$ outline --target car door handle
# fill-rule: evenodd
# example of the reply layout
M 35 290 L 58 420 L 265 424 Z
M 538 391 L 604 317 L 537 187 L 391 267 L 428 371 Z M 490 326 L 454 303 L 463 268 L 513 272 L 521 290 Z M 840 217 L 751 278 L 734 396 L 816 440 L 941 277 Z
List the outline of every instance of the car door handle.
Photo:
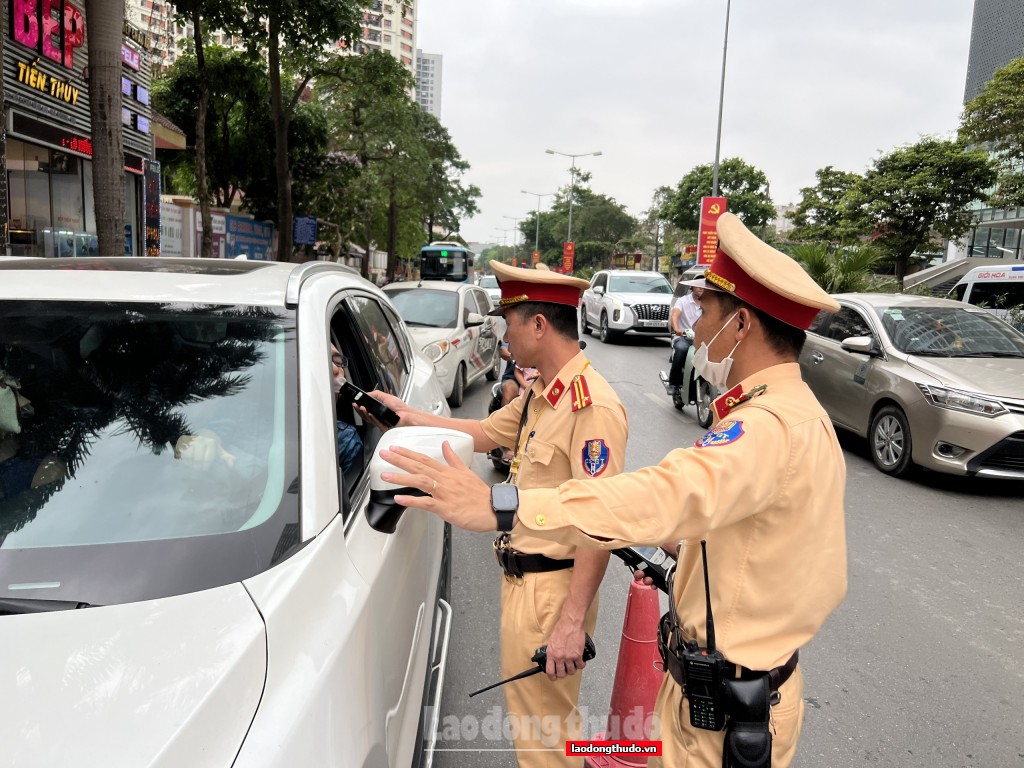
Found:
M 818 364 L 824 361 L 824 357 L 821 352 L 816 351 L 811 354 L 811 359 L 814 364 Z

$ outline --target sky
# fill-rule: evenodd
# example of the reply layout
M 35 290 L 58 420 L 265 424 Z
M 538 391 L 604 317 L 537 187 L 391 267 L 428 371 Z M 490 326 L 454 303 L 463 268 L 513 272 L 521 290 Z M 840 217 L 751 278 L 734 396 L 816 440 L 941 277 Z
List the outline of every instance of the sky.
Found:
M 463 222 L 461 235 L 469 242 L 512 244 L 514 221 L 537 209 L 538 197 L 521 192 L 549 193 L 569 184 L 571 159 L 545 153 L 546 148 L 572 155 L 600 151 L 602 156 L 578 158 L 577 167 L 591 173 L 590 189 L 614 198 L 636 217 L 649 208 L 656 187 L 676 184 L 693 166 L 714 161 L 727 0 L 417 0 L 418 49 L 443 55 L 441 119 L 470 169 L 464 180 L 481 188 L 480 213 Z M 827 165 L 862 174 L 878 156 L 927 135 L 953 135 L 962 109 L 973 8 L 973 0 L 731 0 L 720 158 L 739 157 L 766 173 L 776 205 L 799 202 L 801 188 L 815 185 L 815 171 Z M 541 211 L 550 205 L 552 197 L 540 198 Z

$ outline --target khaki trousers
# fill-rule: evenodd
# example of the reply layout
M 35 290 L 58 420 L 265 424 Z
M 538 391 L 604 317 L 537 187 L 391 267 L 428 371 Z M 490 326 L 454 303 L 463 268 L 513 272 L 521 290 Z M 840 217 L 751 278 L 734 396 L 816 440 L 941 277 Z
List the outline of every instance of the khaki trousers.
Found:
M 552 682 L 543 673 L 507 684 L 503 689 L 510 729 L 520 768 L 561 768 L 565 766 L 581 767 L 584 759 L 566 757 L 565 741 L 581 738 L 583 723 L 577 705 L 582 675 L 578 673 Z M 521 579 L 502 579 L 501 660 L 502 677 L 509 677 L 531 667 L 531 658 L 539 646 L 546 645 L 568 592 L 572 568 L 556 572 L 527 574 Z M 596 595 L 584 621 L 585 631 L 593 637 L 598 611 L 598 599 Z
M 654 737 L 662 740 L 663 757 L 649 759 L 649 768 L 721 768 L 725 733 L 692 728 L 689 721 L 689 706 L 680 688 L 667 674 L 658 693 L 655 709 L 659 716 L 660 736 Z M 789 768 L 794 758 L 804 713 L 802 670 L 798 665 L 792 676 L 780 689 L 781 701 L 771 709 L 774 722 L 772 753 L 772 768 Z

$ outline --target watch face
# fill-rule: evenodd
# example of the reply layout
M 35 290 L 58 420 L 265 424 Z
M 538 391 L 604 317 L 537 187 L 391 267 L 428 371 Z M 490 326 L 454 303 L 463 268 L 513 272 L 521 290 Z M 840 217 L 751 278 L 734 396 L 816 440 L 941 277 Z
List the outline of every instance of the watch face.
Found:
M 515 511 L 518 507 L 518 488 L 514 485 L 505 483 L 492 486 L 492 506 L 495 511 Z

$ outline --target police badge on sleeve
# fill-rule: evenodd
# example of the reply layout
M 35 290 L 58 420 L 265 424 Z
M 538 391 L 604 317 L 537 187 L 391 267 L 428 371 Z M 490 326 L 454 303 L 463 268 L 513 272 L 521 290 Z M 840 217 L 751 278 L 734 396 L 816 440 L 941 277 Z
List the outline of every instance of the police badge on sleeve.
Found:
M 744 433 L 742 421 L 738 420 L 722 421 L 713 429 L 709 431 L 701 438 L 694 443 L 695 447 L 704 448 L 725 445 L 732 443 L 739 439 Z
M 582 451 L 582 465 L 585 472 L 592 477 L 597 477 L 607 468 L 608 464 L 610 451 L 607 445 L 603 439 L 598 438 L 585 441 Z

